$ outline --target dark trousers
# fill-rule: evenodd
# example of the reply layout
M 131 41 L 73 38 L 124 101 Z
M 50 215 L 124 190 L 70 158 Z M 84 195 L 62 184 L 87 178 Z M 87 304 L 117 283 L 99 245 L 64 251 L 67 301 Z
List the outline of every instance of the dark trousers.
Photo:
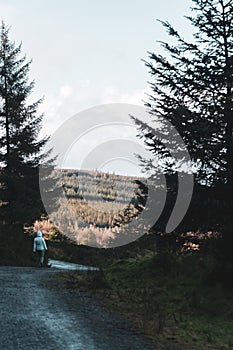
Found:
M 44 250 L 37 250 L 36 252 L 38 256 L 38 259 L 39 265 L 43 265 L 44 260 L 44 256 L 45 252 Z

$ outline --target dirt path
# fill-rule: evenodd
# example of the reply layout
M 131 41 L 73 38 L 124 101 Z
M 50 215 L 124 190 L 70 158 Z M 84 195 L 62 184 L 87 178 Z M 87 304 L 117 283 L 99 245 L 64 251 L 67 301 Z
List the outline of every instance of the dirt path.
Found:
M 155 350 L 150 341 L 135 332 L 129 325 L 127 321 L 111 313 L 96 300 L 94 296 L 85 292 L 62 288 L 60 283 L 57 282 L 57 270 L 49 269 L 10 267 L 0 267 L 0 349 L 6 350 L 80 350 Z

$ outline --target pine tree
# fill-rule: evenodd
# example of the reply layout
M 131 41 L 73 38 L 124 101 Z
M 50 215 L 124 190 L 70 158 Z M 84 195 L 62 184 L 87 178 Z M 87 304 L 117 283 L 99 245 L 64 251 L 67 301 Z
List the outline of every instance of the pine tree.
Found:
M 1 202 L 0 213 L 1 222 L 9 224 L 18 223 L 30 223 L 41 214 L 43 206 L 40 198 L 39 183 L 39 167 L 45 160 L 47 155 L 43 154 L 43 148 L 49 138 L 43 138 L 38 141 L 38 136 L 41 126 L 43 115 L 37 115 L 37 109 L 42 100 L 29 104 L 27 101 L 35 83 L 28 81 L 28 75 L 31 62 L 26 62 L 26 57 L 21 55 L 21 45 L 17 46 L 9 38 L 9 30 L 4 23 L 2 23 L 0 41 L 0 154 L 1 170 L 0 179 L 1 187 L 0 198 Z
M 208 228 L 222 218 L 220 225 L 224 225 L 224 217 L 229 224 L 232 208 L 233 180 L 233 30 L 233 0 L 193 0 L 194 5 L 192 9 L 194 16 L 186 17 L 194 29 L 193 41 L 188 42 L 167 22 L 161 22 L 172 39 L 172 43 L 160 42 L 165 51 L 165 55 L 149 52 L 149 60 L 144 61 L 153 79 L 150 84 L 152 92 L 146 105 L 149 114 L 160 123 L 159 131 L 161 137 L 157 137 L 149 126 L 136 118 L 134 119 L 139 129 L 139 136 L 144 138 L 146 144 L 157 160 L 161 172 L 167 175 L 175 174 L 177 162 L 182 162 L 182 157 L 179 157 L 180 150 L 170 129 L 164 121 L 168 121 L 174 126 L 185 142 L 192 160 L 192 167 L 195 171 L 195 181 L 197 188 L 205 188 L 204 195 L 207 203 L 207 198 L 211 192 L 215 201 L 215 211 L 211 214 L 209 204 L 205 205 L 209 208 L 209 213 L 205 213 L 208 218 L 205 223 Z M 170 133 L 170 145 L 177 154 L 177 159 L 169 153 L 162 142 Z M 148 161 L 142 160 L 144 166 L 151 169 L 153 165 Z M 193 205 L 200 209 L 201 202 L 197 203 L 197 195 Z M 217 212 L 222 214 L 216 216 Z

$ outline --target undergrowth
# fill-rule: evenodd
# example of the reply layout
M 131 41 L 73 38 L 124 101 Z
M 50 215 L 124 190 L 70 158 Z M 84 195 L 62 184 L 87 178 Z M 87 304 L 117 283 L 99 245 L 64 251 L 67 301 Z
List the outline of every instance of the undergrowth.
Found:
M 74 288 L 92 289 L 116 310 L 130 317 L 142 331 L 154 339 L 157 348 L 178 350 L 204 349 L 229 350 L 233 349 L 233 290 L 225 289 L 220 285 L 208 285 L 204 283 L 204 271 L 200 264 L 200 258 L 198 252 L 179 257 L 168 254 L 161 256 L 157 255 L 134 259 L 121 260 L 98 272 L 81 275 L 74 273 L 66 275 L 66 282 Z

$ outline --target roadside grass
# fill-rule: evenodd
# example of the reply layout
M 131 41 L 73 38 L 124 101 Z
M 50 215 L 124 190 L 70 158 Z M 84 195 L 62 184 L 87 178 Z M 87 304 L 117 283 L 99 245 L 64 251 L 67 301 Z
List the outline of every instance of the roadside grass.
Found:
M 199 265 L 199 256 L 197 252 L 181 257 L 163 256 L 154 256 L 150 255 L 137 259 L 133 258 L 116 262 L 96 273 L 91 272 L 83 275 L 75 273 L 64 275 L 67 285 L 73 288 L 82 288 L 95 291 L 103 300 L 116 310 L 130 318 L 140 330 L 153 338 L 158 349 L 174 349 L 180 350 L 203 349 L 229 350 L 233 349 L 233 290 L 224 289 L 219 285 L 211 286 L 205 285 L 203 281 L 203 272 Z

